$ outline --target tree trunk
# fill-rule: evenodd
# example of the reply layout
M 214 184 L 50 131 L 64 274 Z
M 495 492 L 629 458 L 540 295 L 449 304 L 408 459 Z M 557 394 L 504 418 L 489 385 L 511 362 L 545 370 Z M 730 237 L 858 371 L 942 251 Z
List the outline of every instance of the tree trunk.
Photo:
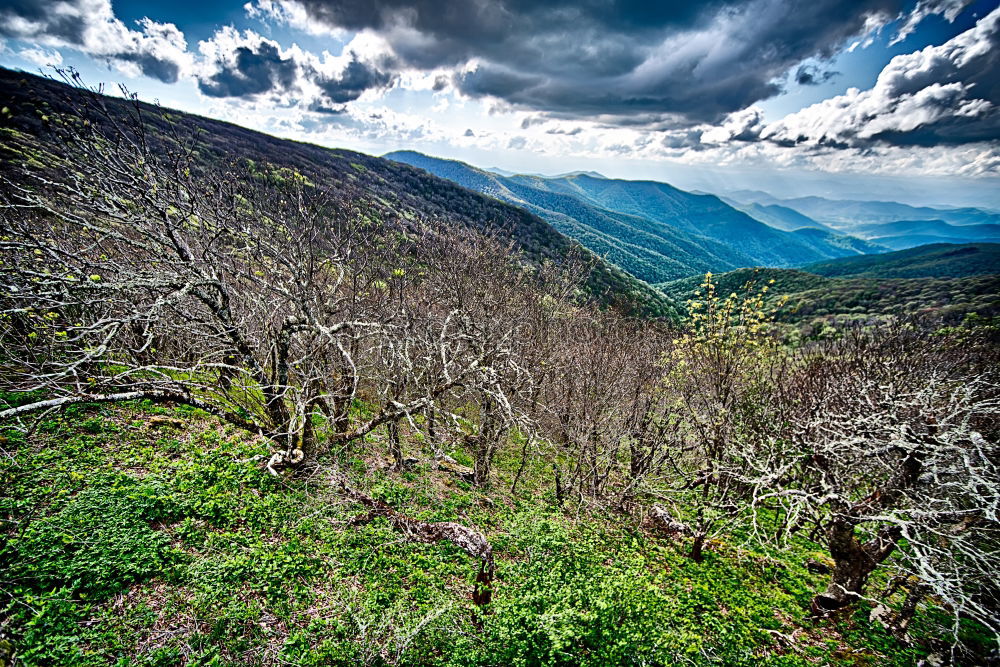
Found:
M 350 521 L 350 525 L 363 525 L 369 523 L 377 517 L 385 517 L 393 528 L 411 540 L 426 543 L 449 541 L 470 556 L 479 560 L 480 564 L 472 594 L 474 604 L 481 606 L 489 604 L 492 598 L 493 580 L 495 572 L 495 565 L 492 547 L 484 535 L 478 530 L 453 522 L 441 522 L 433 523 L 412 519 L 396 511 L 384 503 L 348 487 L 342 482 L 342 491 L 350 498 L 368 507 L 371 511 L 356 517 Z
M 855 535 L 855 522 L 846 518 L 836 518 L 828 528 L 828 535 L 830 554 L 835 563 L 830 582 L 824 592 L 815 596 L 811 604 L 813 613 L 818 616 L 823 616 L 852 604 L 861 598 L 870 575 L 893 551 L 900 536 L 899 528 L 893 527 L 883 527 L 873 539 L 867 542 L 860 542 Z
M 689 557 L 696 562 L 699 563 L 703 562 L 704 558 L 703 553 L 703 549 L 706 537 L 705 533 L 700 531 L 695 534 L 689 554 Z
M 927 595 L 930 589 L 926 584 L 918 582 L 911 585 L 908 591 L 903 604 L 899 612 L 894 616 L 892 630 L 897 637 L 905 637 L 909 625 L 913 618 L 920 603 Z
M 393 459 L 393 469 L 398 470 L 402 468 L 403 462 L 398 421 L 394 420 L 387 423 L 389 442 L 390 454 Z
M 473 483 L 478 487 L 483 487 L 488 484 L 490 475 L 493 455 L 493 448 L 490 442 L 486 442 L 486 436 L 482 433 L 475 436 L 473 441 L 475 454 L 474 461 L 474 466 Z
M 432 404 L 425 411 L 427 427 L 427 434 L 429 442 L 433 448 L 437 448 L 436 419 L 436 410 Z
M 555 487 L 556 498 L 557 504 L 560 509 L 563 507 L 564 501 L 563 490 L 561 482 L 561 475 L 560 470 L 557 465 L 553 464 L 553 468 Z
M 506 425 L 495 415 L 496 407 L 495 403 L 490 397 L 485 397 L 480 406 L 480 426 L 479 433 L 470 437 L 468 441 L 474 452 L 474 484 L 479 487 L 488 485 L 493 458 L 502 441 L 507 437 L 508 430 Z

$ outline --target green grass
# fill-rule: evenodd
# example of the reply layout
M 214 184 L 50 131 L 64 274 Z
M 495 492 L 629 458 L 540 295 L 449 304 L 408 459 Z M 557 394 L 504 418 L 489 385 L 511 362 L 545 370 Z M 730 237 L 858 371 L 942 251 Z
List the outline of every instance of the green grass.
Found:
M 284 482 L 268 475 L 260 463 L 267 446 L 196 411 L 129 404 L 121 407 L 78 406 L 42 423 L 30 439 L 8 429 L 0 466 L 0 627 L 24 665 L 698 665 L 914 664 L 927 651 L 919 644 L 903 645 L 867 621 L 867 608 L 832 622 L 813 624 L 807 619 L 809 599 L 825 578 L 805 571 L 804 561 L 820 547 L 806 542 L 783 554 L 751 550 L 735 537 L 715 542 L 701 565 L 682 556 L 684 547 L 647 532 L 636 517 L 559 511 L 551 505 L 545 464 L 530 465 L 515 497 L 505 491 L 518 464 L 516 447 L 497 459 L 497 480 L 488 496 L 423 464 L 397 475 L 376 468 L 374 462 L 385 455 L 378 438 L 324 461 L 310 474 Z M 414 517 L 432 521 L 457 521 L 483 529 L 497 550 L 497 579 L 493 603 L 482 612 L 470 600 L 477 565 L 454 545 L 408 543 L 381 520 L 355 528 L 346 522 L 361 511 L 339 494 L 333 470 L 349 475 L 350 482 Z M 166 411 L 183 418 L 186 428 L 151 427 L 148 416 Z

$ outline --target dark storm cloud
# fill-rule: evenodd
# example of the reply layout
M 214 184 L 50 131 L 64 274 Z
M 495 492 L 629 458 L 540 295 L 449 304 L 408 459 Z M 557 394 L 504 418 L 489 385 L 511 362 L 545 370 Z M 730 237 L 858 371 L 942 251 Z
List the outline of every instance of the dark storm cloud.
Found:
M 275 42 L 250 31 L 241 32 L 228 28 L 217 33 L 212 42 L 203 42 L 208 66 L 197 82 L 203 94 L 215 97 L 249 98 L 264 95 L 277 96 L 291 95 L 285 101 L 306 104 L 310 110 L 326 114 L 344 113 L 344 105 L 357 99 L 368 90 L 388 88 L 397 76 L 392 58 L 384 56 L 371 61 L 362 60 L 353 50 L 345 54 L 346 64 L 327 58 L 321 59 L 295 46 L 285 51 Z
M 699 150 L 703 150 L 705 146 L 702 141 L 702 131 L 693 129 L 664 132 L 660 140 L 660 144 L 665 148 L 673 150 L 684 150 L 688 149 Z
M 448 77 L 442 75 L 438 75 L 435 79 L 432 87 L 433 91 L 438 92 L 444 90 L 447 86 L 449 81 Z
M 355 100 L 368 90 L 386 88 L 391 82 L 394 75 L 382 71 L 371 65 L 361 62 L 355 56 L 340 75 L 331 77 L 317 76 L 314 80 L 328 99 L 334 103 L 341 104 Z
M 830 57 L 848 38 L 861 34 L 870 16 L 896 17 L 907 3 L 902 0 L 858 0 L 849 4 L 836 0 L 753 0 L 749 2 L 653 2 L 633 0 L 591 1 L 468 0 L 451 2 L 432 0 L 297 0 L 314 22 L 353 30 L 370 29 L 384 36 L 404 65 L 421 69 L 462 65 L 474 59 L 479 66 L 455 78 L 455 86 L 468 96 L 492 96 L 520 106 L 571 117 L 656 115 L 682 117 L 692 122 L 712 121 L 780 92 L 779 78 L 808 57 Z
M 339 116 L 344 114 L 348 111 L 346 106 L 335 107 L 320 103 L 317 102 L 310 105 L 309 110 L 314 112 L 332 116 Z
M 136 65 L 143 74 L 167 83 L 175 83 L 179 78 L 186 45 L 183 34 L 173 25 L 160 23 L 146 19 L 138 22 L 139 30 L 131 29 L 115 17 L 109 0 L 65 0 L 57 5 L 49 0 L 6 0 L 0 8 L 0 38 L 20 39 L 56 47 L 70 47 L 100 59 Z
M 6 0 L 0 10 L 0 37 L 19 38 L 31 38 L 39 34 L 44 34 L 73 45 L 82 45 L 84 40 L 84 32 L 86 24 L 79 16 L 69 12 L 57 13 L 52 11 L 52 3 L 45 0 Z M 19 22 L 21 26 L 34 26 L 31 28 L 17 27 Z
M 144 75 L 154 78 L 166 83 L 174 83 L 179 79 L 180 67 L 178 63 L 168 59 L 160 58 L 150 53 L 136 52 L 123 52 L 109 57 L 113 59 L 132 63 L 138 66 Z
M 199 81 L 199 88 L 204 94 L 215 97 L 246 97 L 268 92 L 289 90 L 295 83 L 298 76 L 299 66 L 292 58 L 283 58 L 275 45 L 269 42 L 262 41 L 253 46 L 244 45 L 236 48 L 232 63 L 220 63 L 220 70 L 211 76 Z
M 841 73 L 834 71 L 826 71 L 820 70 L 816 65 L 802 64 L 797 70 L 795 74 L 795 82 L 801 85 L 819 85 L 826 82 L 839 75 Z
M 511 70 L 487 67 L 480 67 L 474 71 L 466 73 L 456 77 L 456 83 L 463 92 L 476 96 L 488 95 L 510 100 L 527 96 L 530 90 L 541 85 L 543 81 L 541 77 L 524 74 Z

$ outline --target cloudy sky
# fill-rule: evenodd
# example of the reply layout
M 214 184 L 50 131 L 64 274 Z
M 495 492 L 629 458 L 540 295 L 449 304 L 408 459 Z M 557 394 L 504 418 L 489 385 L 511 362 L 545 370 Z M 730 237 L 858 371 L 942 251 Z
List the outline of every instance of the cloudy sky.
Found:
M 660 179 L 684 187 L 717 191 L 750 187 L 782 195 L 819 194 L 1000 207 L 1000 0 L 775 0 L 659 2 L 636 0 L 259 0 L 232 4 L 186 0 L 0 0 L 0 65 L 34 71 L 54 65 L 76 67 L 89 83 L 124 83 L 143 98 L 282 136 L 377 154 L 404 148 L 520 172 L 556 173 L 587 168 L 615 177 Z

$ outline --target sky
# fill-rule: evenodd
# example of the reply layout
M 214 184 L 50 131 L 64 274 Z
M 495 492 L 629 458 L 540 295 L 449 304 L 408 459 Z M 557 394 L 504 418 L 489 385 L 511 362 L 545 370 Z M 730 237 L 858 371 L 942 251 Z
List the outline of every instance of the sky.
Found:
M 405 149 L 516 172 L 553 174 L 588 169 L 615 178 L 652 179 L 713 193 L 756 188 L 781 197 L 809 195 L 903 201 L 916 204 L 1000 206 L 1000 0 L 690 0 L 682 3 L 645 0 L 259 0 L 228 3 L 185 0 L 0 0 L 0 66 L 52 74 L 53 67 L 76 68 L 87 83 L 116 93 L 120 84 L 147 100 L 289 138 L 376 154 Z

